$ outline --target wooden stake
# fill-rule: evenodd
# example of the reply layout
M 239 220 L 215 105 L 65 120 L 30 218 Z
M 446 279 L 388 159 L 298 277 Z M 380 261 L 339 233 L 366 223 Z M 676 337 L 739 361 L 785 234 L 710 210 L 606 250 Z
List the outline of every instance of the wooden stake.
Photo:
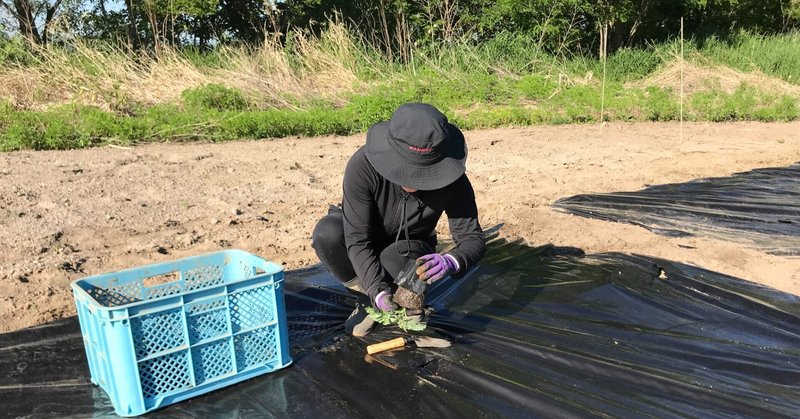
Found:
M 608 25 L 606 22 L 601 28 L 601 52 L 600 52 L 603 62 L 602 90 L 601 95 L 601 106 L 599 123 L 602 124 L 604 120 L 604 105 L 605 97 L 606 75 L 607 48 L 607 43 Z
M 684 19 L 685 18 L 681 17 L 681 21 L 680 36 L 681 37 L 680 46 L 681 51 L 680 52 L 681 56 L 680 63 L 680 129 L 680 137 L 681 143 L 683 140 L 683 123 L 684 101 Z

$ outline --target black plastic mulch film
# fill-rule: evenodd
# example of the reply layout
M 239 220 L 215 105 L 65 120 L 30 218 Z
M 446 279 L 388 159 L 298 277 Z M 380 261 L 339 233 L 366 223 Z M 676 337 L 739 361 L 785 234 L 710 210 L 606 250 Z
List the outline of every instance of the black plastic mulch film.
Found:
M 771 254 L 789 256 L 800 256 L 800 163 L 786 167 L 758 169 L 726 177 L 701 179 L 681 184 L 671 184 L 652 186 L 637 192 L 625 192 L 579 195 L 559 200 L 553 205 L 557 209 L 583 216 L 638 225 L 660 234 L 671 236 L 704 236 L 742 243 Z
M 424 333 L 451 339 L 454 346 L 444 349 L 408 348 L 367 357 L 365 346 L 400 335 L 397 328 L 380 328 L 364 339 L 347 337 L 342 325 L 352 308 L 353 298 L 326 272 L 318 267 L 286 273 L 286 299 L 294 364 L 285 369 L 151 413 L 147 417 L 505 417 L 604 416 L 621 417 L 796 416 L 800 406 L 800 298 L 720 274 L 672 262 L 619 254 L 582 256 L 579 249 L 528 246 L 522 243 L 494 240 L 482 264 L 461 280 L 443 280 L 429 288 L 428 300 L 437 310 Z M 78 323 L 73 318 L 0 336 L 0 416 L 53 417 L 113 417 L 113 408 L 102 390 L 90 384 Z

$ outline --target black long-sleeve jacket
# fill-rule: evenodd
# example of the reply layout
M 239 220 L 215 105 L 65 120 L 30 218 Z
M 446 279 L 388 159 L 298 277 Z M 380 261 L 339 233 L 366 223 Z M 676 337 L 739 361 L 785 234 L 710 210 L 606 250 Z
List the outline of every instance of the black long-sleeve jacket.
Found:
M 393 184 L 381 176 L 370 163 L 362 146 L 351 158 L 346 168 L 343 183 L 343 208 L 345 241 L 349 257 L 359 278 L 360 285 L 373 299 L 380 291 L 388 289 L 391 279 L 379 261 L 380 251 L 392 243 L 401 231 L 402 239 L 421 240 L 436 248 L 436 225 L 443 212 L 447 214 L 451 233 L 456 245 L 449 253 L 455 257 L 459 265 L 459 273 L 463 273 L 481 259 L 486 251 L 481 228 L 478 221 L 478 214 L 474 191 L 466 175 L 444 188 L 432 191 L 405 192 L 400 185 Z M 405 226 L 401 215 L 405 213 Z M 404 236 L 407 227 L 408 237 Z

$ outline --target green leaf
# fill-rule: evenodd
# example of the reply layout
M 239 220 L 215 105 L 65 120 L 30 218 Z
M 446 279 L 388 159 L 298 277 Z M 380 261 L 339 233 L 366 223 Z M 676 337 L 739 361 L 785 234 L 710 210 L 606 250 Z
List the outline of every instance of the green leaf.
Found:
M 384 325 L 392 325 L 392 313 L 374 309 L 371 307 L 366 307 L 366 311 L 370 317 L 378 323 Z
M 384 325 L 396 325 L 404 331 L 421 331 L 425 329 L 427 325 L 418 321 L 414 318 L 407 316 L 405 307 L 391 312 L 386 312 L 381 310 L 377 310 L 371 307 L 366 307 L 366 311 L 369 316 L 378 323 Z
M 414 319 L 409 318 L 404 316 L 405 317 L 398 320 L 398 325 L 402 330 L 407 331 L 421 331 L 425 329 L 427 324 L 421 323 Z

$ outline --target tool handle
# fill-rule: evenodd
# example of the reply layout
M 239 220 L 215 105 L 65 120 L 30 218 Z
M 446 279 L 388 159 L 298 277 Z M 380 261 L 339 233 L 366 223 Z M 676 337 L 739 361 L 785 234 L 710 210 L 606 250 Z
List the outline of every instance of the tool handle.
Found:
M 367 348 L 367 353 L 371 355 L 380 352 L 405 346 L 406 342 L 404 337 L 399 337 L 394 339 L 370 345 Z

